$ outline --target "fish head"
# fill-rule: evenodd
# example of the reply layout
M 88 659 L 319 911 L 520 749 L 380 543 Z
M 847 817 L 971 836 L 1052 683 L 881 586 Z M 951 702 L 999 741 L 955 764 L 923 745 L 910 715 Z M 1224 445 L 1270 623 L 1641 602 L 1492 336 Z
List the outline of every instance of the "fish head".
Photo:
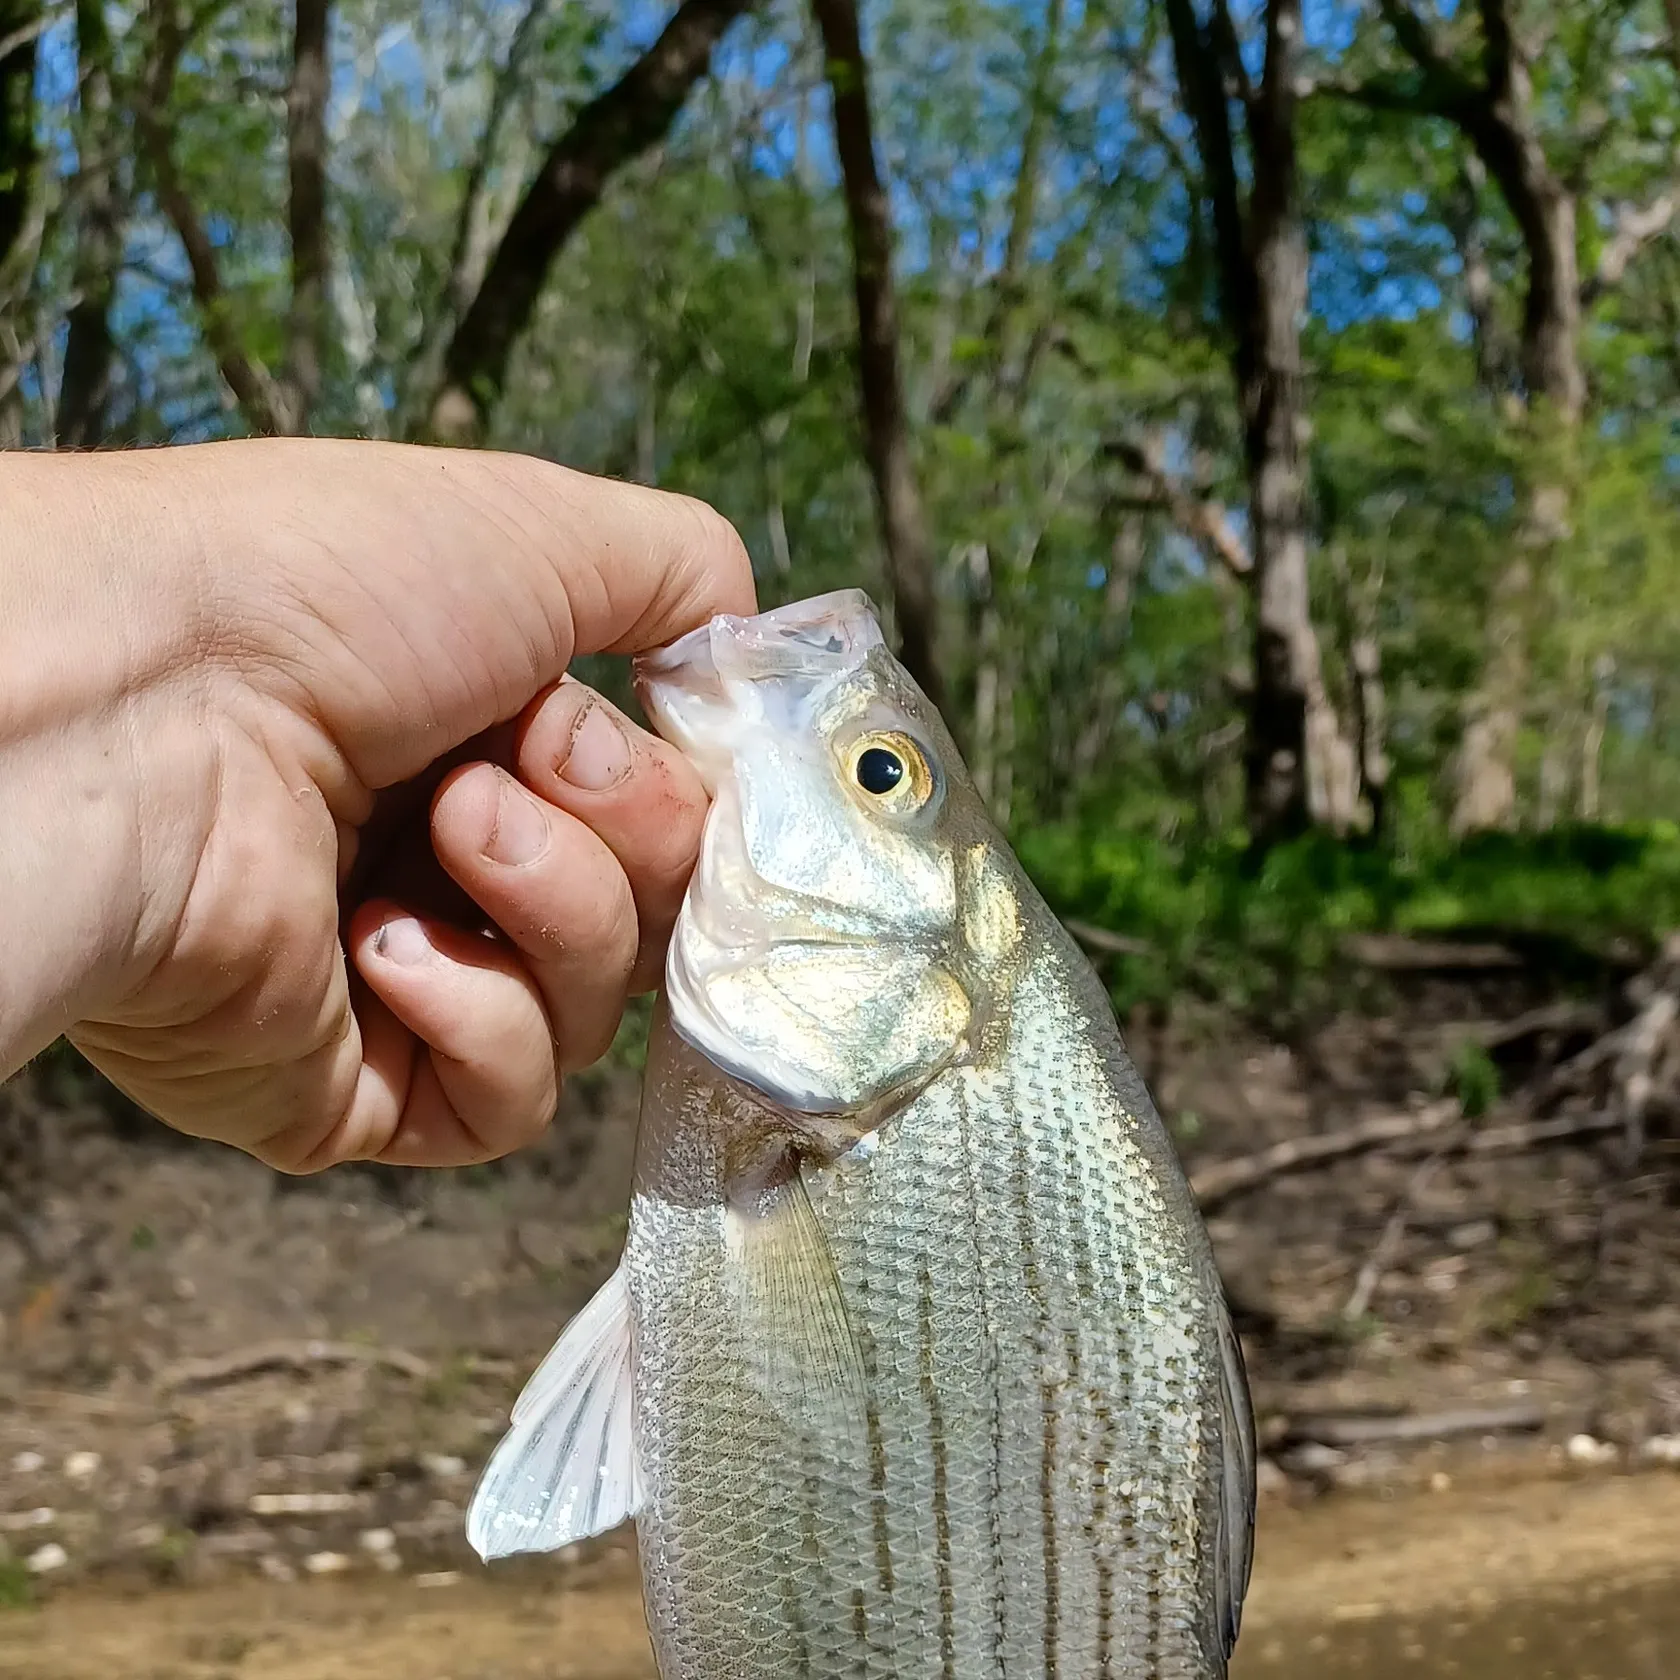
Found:
M 712 1062 L 839 1147 L 870 1130 L 952 1064 L 975 1056 L 1002 1021 L 1020 937 L 1018 875 L 937 711 L 886 646 L 874 609 L 862 591 L 844 591 L 751 617 L 724 616 L 637 662 L 637 688 L 656 729 L 694 762 L 712 797 L 699 859 L 676 924 L 666 964 L 666 999 L 676 1031 Z

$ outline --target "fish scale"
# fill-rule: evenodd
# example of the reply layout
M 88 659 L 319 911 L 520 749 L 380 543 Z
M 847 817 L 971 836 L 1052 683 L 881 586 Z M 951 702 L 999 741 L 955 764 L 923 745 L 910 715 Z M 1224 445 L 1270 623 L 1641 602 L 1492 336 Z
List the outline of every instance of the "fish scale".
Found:
M 1138 1115 L 1125 1109 L 1109 1074 L 1120 1043 L 1073 981 L 1065 951 L 1054 949 L 1022 979 L 1000 1067 L 952 1069 L 900 1115 L 865 1165 L 818 1175 L 811 1198 L 865 1346 L 870 1440 L 864 1452 L 825 1457 L 780 1414 L 718 1384 L 718 1371 L 745 1365 L 728 1310 L 706 1311 L 726 1266 L 724 1220 L 689 1215 L 679 1236 L 672 1205 L 722 1201 L 717 1162 L 674 1161 L 657 1125 L 645 1129 L 629 1250 L 649 1505 L 643 1516 L 649 1620 L 674 1630 L 660 1650 L 665 1680 L 927 1676 L 931 1680 L 1207 1680 L 1226 1666 L 1205 1628 L 1217 1507 L 1204 1468 L 1218 1448 L 1218 1409 L 1203 1300 L 1213 1277 L 1205 1252 L 1180 1238 Z M 729 1098 L 720 1088 L 707 1112 L 715 1125 Z

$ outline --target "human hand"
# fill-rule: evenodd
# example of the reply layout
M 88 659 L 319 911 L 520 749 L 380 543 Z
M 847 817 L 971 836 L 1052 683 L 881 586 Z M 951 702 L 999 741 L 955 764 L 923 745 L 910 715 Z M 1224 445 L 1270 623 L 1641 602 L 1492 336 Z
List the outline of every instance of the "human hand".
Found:
M 656 647 L 722 611 L 753 610 L 750 565 L 733 529 L 698 503 L 515 456 L 308 440 L 271 440 L 91 457 L 11 456 L 0 467 L 0 785 L 9 789 L 0 874 L 0 1073 L 63 1033 L 117 1085 L 177 1129 L 230 1142 L 290 1172 L 357 1158 L 436 1166 L 488 1159 L 532 1139 L 549 1122 L 561 1077 L 605 1051 L 629 991 L 651 987 L 698 843 L 706 796 L 687 761 L 562 672 L 574 654 Z

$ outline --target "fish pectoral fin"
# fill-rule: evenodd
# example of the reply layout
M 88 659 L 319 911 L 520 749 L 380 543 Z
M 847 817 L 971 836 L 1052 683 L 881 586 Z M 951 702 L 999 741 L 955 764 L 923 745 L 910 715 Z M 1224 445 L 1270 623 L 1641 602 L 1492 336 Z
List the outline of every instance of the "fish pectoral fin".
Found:
M 608 1530 L 635 1514 L 640 1501 L 632 1392 L 631 1321 L 628 1290 L 623 1265 L 568 1324 L 515 1403 L 510 1428 L 494 1452 L 475 1491 L 467 1519 L 468 1542 L 485 1561 L 519 1552 L 548 1552 Z
M 752 1211 L 732 1213 L 740 1233 L 739 1303 L 741 1348 L 751 1381 L 780 1417 L 812 1435 L 832 1438 L 852 1435 L 864 1418 L 866 1385 L 862 1354 L 834 1259 L 802 1174 L 797 1171 L 782 1184 L 766 1192 Z

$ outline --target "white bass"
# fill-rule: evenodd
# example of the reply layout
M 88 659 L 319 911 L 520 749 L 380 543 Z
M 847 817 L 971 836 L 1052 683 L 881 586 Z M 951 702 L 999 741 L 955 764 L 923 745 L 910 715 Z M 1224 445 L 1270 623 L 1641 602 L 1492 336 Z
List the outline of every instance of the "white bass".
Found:
M 940 718 L 887 649 L 867 598 L 847 591 L 750 618 L 723 617 L 638 664 L 639 688 L 656 727 L 694 760 L 715 799 L 674 939 L 648 1057 L 627 1245 L 618 1272 L 566 1329 L 523 1393 L 470 1511 L 469 1537 L 483 1556 L 554 1549 L 635 1516 L 649 1625 L 664 1680 L 1224 1680 L 1250 1572 L 1255 1444 L 1243 1364 L 1204 1227 L 1168 1137 L 1123 1045 L 1105 992 L 994 829 Z

